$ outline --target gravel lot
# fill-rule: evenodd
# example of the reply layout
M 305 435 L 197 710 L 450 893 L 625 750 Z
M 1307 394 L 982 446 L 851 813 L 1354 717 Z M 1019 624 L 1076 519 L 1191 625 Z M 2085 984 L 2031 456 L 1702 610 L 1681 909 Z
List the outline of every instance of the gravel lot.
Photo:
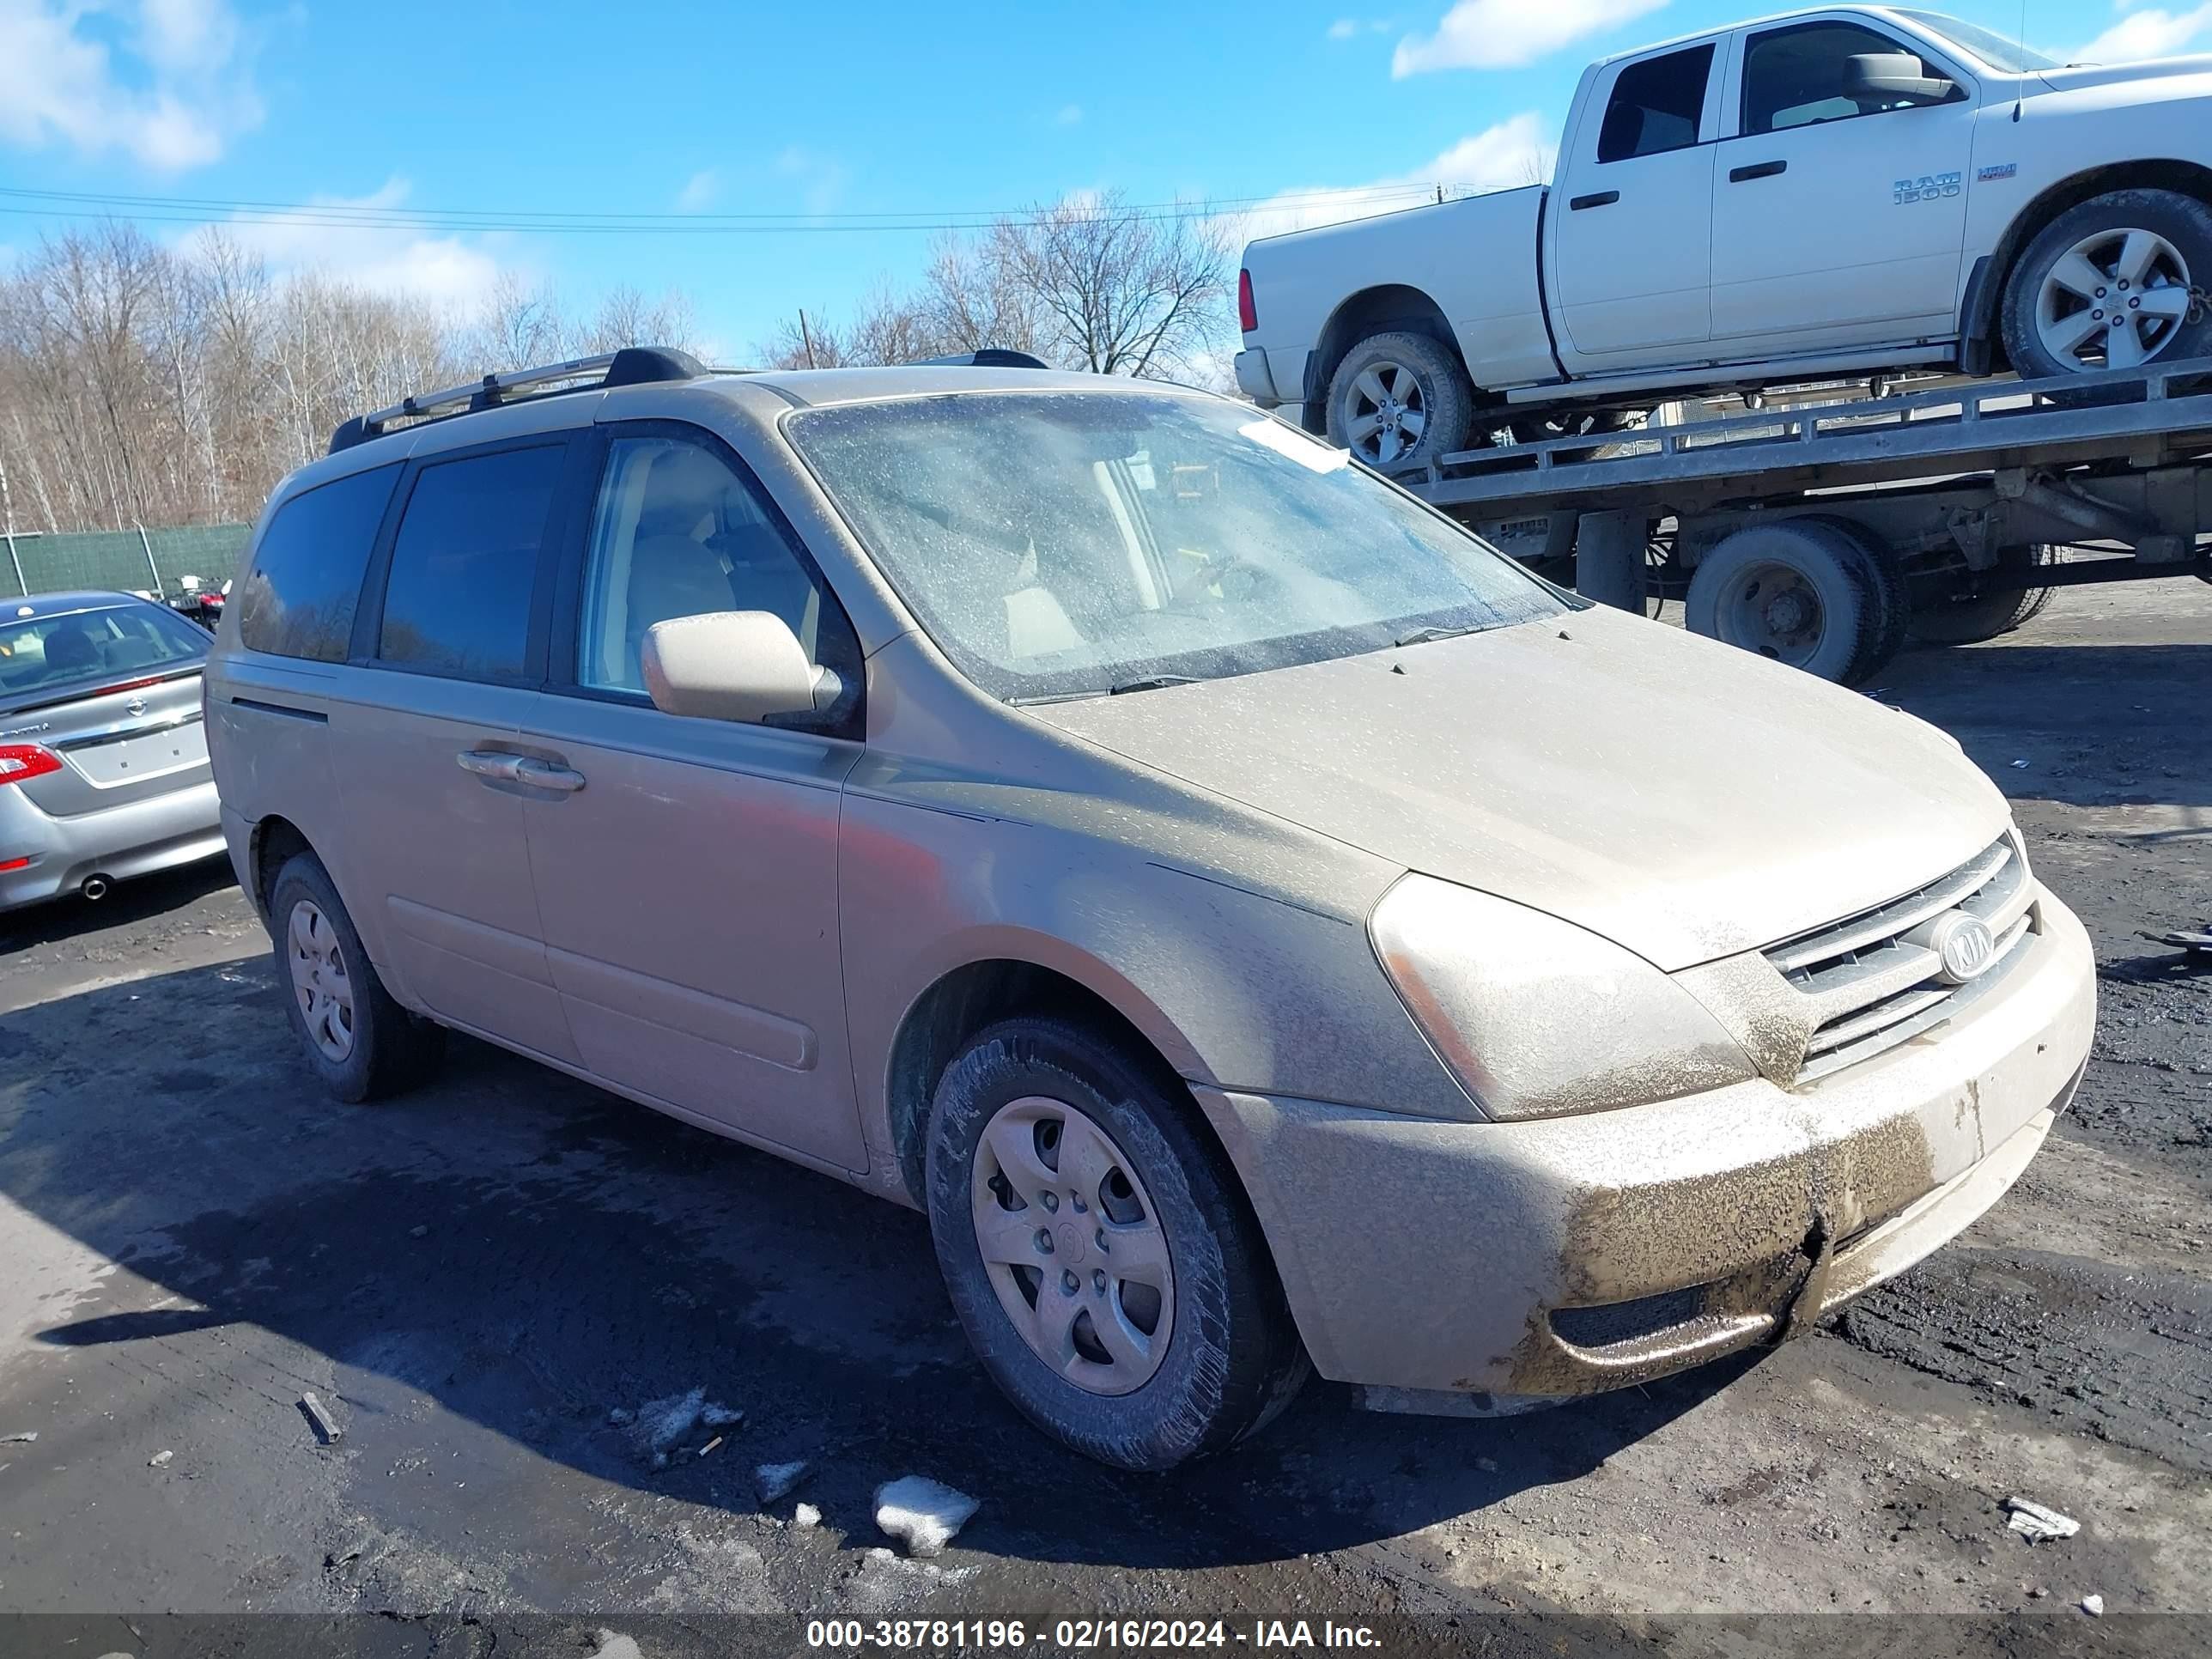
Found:
M 361 1652 L 594 1652 L 611 1628 L 655 1656 L 803 1641 L 767 1614 L 1231 1619 L 1378 1620 L 1390 1646 L 1650 1651 L 2204 1651 L 2212 1634 L 2212 974 L 2137 933 L 2212 920 L 2212 591 L 2186 581 L 2074 591 L 2005 642 L 1899 659 L 1879 694 L 1944 725 L 2014 797 L 2040 873 L 2083 915 L 2100 958 L 2100 1033 L 2079 1101 L 2017 1188 L 1966 1236 L 1809 1339 L 1759 1358 L 1534 1418 L 1492 1422 L 1373 1418 L 1319 1386 L 1255 1446 L 1164 1480 L 1114 1474 L 1051 1449 L 1005 1408 L 964 1353 L 918 1217 L 468 1042 L 435 1087 L 372 1109 L 331 1105 L 295 1063 L 260 927 L 218 867 L 0 921 L 0 1614 L 72 1615 L 0 1625 L 0 1652 L 295 1651 L 341 1634 Z M 979 1497 L 981 1510 L 934 1563 L 874 1554 L 873 1486 L 914 1473 Z M 657 1471 L 609 1414 L 697 1389 L 745 1415 L 704 1457 L 699 1430 Z M 2005 1527 L 2014 1494 L 2080 1519 L 2078 1536 L 2033 1547 Z M 758 1510 L 754 1466 L 800 1458 L 813 1467 L 798 1492 Z M 1711 1615 L 1920 1614 L 1919 1620 L 1742 1623 Z M 343 1430 L 325 1446 L 295 1402 L 311 1389 Z M 295 1615 L 229 1626 L 161 1625 L 165 1613 Z

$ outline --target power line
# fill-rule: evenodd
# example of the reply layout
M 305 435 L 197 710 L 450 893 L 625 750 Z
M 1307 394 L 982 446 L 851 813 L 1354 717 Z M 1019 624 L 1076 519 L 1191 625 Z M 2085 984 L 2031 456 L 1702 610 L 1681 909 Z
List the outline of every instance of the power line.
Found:
M 829 234 L 891 231 L 959 231 L 988 228 L 999 220 L 1029 218 L 1050 207 L 994 210 L 931 210 L 814 214 L 713 214 L 569 212 L 418 209 L 367 204 L 146 196 L 0 187 L 1 197 L 26 205 L 0 205 L 0 212 L 16 216 L 94 220 L 124 214 L 152 223 L 295 225 L 328 228 L 395 229 L 451 233 L 749 234 Z M 1392 201 L 1426 202 L 1438 191 L 1472 188 L 1419 183 L 1288 192 L 1273 196 L 1118 205 L 1116 216 L 1160 222 L 1218 217 L 1258 206 L 1288 210 L 1328 204 L 1383 204 Z

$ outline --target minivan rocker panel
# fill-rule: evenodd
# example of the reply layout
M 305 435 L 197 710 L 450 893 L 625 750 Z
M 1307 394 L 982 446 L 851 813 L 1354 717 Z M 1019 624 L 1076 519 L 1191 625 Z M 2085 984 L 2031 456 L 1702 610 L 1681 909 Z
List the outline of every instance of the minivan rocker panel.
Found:
M 240 880 L 267 912 L 311 1064 L 349 1099 L 420 1074 L 426 1013 L 927 1212 L 948 1291 L 992 1380 L 1038 1426 L 1104 1462 L 1160 1469 L 1257 1431 L 1313 1366 L 1381 1409 L 1498 1412 L 1628 1384 L 1789 1334 L 1929 1252 L 1997 1200 L 2078 1085 L 2094 1021 L 2094 962 L 2081 927 L 2033 876 L 2002 797 L 1949 738 L 1922 721 L 1775 664 L 1559 594 L 1292 429 L 1203 394 L 1012 368 L 717 376 L 556 398 L 365 442 L 316 468 L 319 480 L 566 416 L 581 428 L 544 536 L 526 674 L 493 686 L 382 666 L 371 626 L 406 496 L 379 519 L 347 660 L 303 661 L 243 642 L 259 589 L 244 579 L 209 669 L 210 738 Z M 648 659 L 676 704 L 722 672 L 641 645 L 701 607 L 773 613 L 853 697 L 761 724 L 671 714 L 637 689 Z M 365 816 L 351 744 L 404 718 L 429 789 Z M 445 959 L 473 1001 L 440 1006 L 407 963 Z M 765 576 L 764 525 L 819 577 Z M 463 959 L 483 926 L 507 933 L 506 965 Z M 558 788 L 495 775 L 514 755 L 565 775 Z M 689 570 L 690 605 L 624 617 Z

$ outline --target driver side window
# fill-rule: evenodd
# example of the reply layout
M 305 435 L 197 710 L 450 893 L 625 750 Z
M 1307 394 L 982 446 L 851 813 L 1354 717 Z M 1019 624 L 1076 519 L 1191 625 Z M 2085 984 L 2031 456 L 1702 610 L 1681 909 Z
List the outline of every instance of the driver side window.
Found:
M 641 650 L 647 629 L 660 621 L 713 611 L 761 610 L 787 623 L 812 663 L 822 665 L 842 636 L 842 617 L 748 480 L 707 446 L 679 437 L 619 436 L 611 442 L 594 515 L 584 575 L 577 653 L 577 683 L 588 688 L 643 693 Z
M 1770 31 L 1752 36 L 1747 44 L 1743 72 L 1741 132 L 1747 136 L 1778 131 L 1863 115 L 1923 106 L 1921 100 L 1883 97 L 1863 88 L 1853 76 L 1855 58 L 1904 58 L 1919 64 L 1923 77 L 1944 78 L 1941 66 L 1926 63 L 1894 38 L 1853 23 L 1824 21 Z

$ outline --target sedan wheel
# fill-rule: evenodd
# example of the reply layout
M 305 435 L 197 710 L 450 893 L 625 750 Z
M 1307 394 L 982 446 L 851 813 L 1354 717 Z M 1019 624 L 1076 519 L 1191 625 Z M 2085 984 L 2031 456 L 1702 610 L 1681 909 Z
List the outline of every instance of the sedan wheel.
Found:
M 2037 326 L 2039 340 L 2055 359 L 2081 368 L 2135 367 L 2156 356 L 2172 341 L 2194 303 L 2189 262 L 2173 243 L 2148 228 L 2100 230 L 2078 240 L 2046 273 L 2038 298 Z
M 302 898 L 293 906 L 288 927 L 288 953 L 294 993 L 299 1001 L 307 1034 L 319 1052 L 334 1064 L 343 1065 L 351 1055 L 355 1040 L 355 1009 L 353 988 L 336 931 L 313 901 Z
M 977 1244 L 998 1301 L 1030 1351 L 1066 1379 L 1093 1395 L 1129 1394 L 1152 1378 L 1172 1337 L 1176 1308 L 1175 1281 L 1168 1243 L 1150 1197 L 1125 1154 L 1103 1127 L 1066 1103 L 1031 1095 L 1001 1107 L 987 1126 L 974 1164 L 971 1195 Z

